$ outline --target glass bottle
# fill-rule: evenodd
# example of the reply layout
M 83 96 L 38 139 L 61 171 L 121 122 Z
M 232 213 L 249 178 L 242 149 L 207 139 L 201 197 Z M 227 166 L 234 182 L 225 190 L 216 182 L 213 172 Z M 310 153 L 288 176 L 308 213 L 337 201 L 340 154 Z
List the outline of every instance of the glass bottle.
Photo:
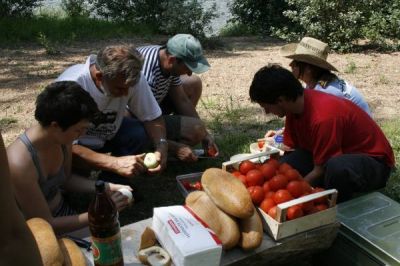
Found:
M 96 193 L 95 197 L 89 207 L 88 215 L 89 217 L 89 226 L 92 238 L 92 251 L 95 266 L 101 266 L 105 265 L 110 266 L 124 266 L 121 243 L 121 237 L 118 216 L 118 210 L 105 189 L 105 184 L 102 180 L 95 183 Z

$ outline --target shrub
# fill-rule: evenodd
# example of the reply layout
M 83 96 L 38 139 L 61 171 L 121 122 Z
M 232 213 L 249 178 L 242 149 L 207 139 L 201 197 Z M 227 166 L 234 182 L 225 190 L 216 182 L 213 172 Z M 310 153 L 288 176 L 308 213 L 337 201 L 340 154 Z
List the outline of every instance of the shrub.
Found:
M 86 4 L 85 1 L 77 0 L 62 0 L 61 3 L 61 7 L 64 12 L 68 15 L 66 16 L 72 17 L 89 16 L 89 12 L 90 13 Z
M 43 0 L 1 0 L 0 3 L 0 17 L 24 17 L 31 16 L 34 8 L 40 6 L 40 5 Z
M 160 25 L 159 29 L 164 33 L 173 35 L 177 33 L 189 33 L 195 36 L 200 39 L 205 39 L 206 34 L 211 33 L 211 20 L 217 16 L 215 12 L 216 5 L 214 4 L 209 10 L 204 10 L 200 3 L 196 0 L 168 0 L 163 3 L 163 10 L 160 16 L 162 22 Z
M 160 33 L 174 34 L 180 32 L 191 33 L 200 38 L 210 31 L 210 22 L 216 15 L 212 8 L 208 10 L 204 10 L 198 0 L 145 0 L 127 1 L 105 0 L 88 0 L 92 7 L 94 12 L 101 17 L 114 21 L 118 21 L 129 22 L 135 24 L 140 24 L 153 25 Z
M 232 18 L 229 22 L 241 24 L 248 27 L 251 31 L 251 32 L 264 34 L 265 35 L 269 35 L 274 32 L 272 29 L 276 27 L 280 28 L 281 27 L 287 26 L 291 28 L 295 25 L 286 17 L 282 13 L 289 7 L 285 0 L 234 0 L 231 5 L 230 8 L 232 14 Z

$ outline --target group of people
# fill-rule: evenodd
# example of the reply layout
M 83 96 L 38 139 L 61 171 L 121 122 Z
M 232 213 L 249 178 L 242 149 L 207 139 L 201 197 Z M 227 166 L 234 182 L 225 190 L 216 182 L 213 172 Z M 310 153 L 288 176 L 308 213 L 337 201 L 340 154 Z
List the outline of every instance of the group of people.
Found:
M 208 70 L 210 66 L 203 54 L 200 42 L 190 34 L 176 34 L 164 45 L 150 45 L 136 48 L 130 45 L 111 45 L 102 49 L 95 55 L 88 56 L 85 63 L 71 66 L 67 69 L 37 97 L 35 115 L 38 124 L 28 129 L 7 148 L 10 176 L 16 202 L 25 219 L 40 217 L 48 221 L 59 235 L 81 229 L 88 225 L 88 213 L 77 213 L 64 197 L 69 191 L 94 193 L 94 181 L 79 175 L 89 169 L 101 169 L 108 178 L 107 189 L 119 210 L 128 206 L 128 198 L 118 191 L 121 187 L 133 190 L 123 181 L 143 173 L 159 173 L 165 169 L 168 157 L 172 156 L 186 162 L 193 162 L 198 159 L 192 147 L 200 144 L 206 150 L 213 148 L 218 156 L 218 146 L 195 110 L 202 93 L 202 83 L 200 78 L 191 73 L 201 74 Z M 249 92 L 251 100 L 259 104 L 265 111 L 286 118 L 284 130 L 284 143 L 288 152 L 281 158 L 300 172 L 312 185 L 338 189 L 339 202 L 350 199 L 354 192 L 373 190 L 384 186 L 395 163 L 392 149 L 384 134 L 372 118 L 370 108 L 356 88 L 333 73 L 338 70 L 327 61 L 329 48 L 327 44 L 306 36 L 300 43 L 287 45 L 281 48 L 282 55 L 293 60 L 290 64 L 292 71 L 275 64 L 263 67 L 255 74 Z M 147 169 L 143 161 L 145 151 L 153 151 L 159 163 L 157 168 Z M 6 185 L 3 190 L 12 189 L 6 179 L 1 181 Z

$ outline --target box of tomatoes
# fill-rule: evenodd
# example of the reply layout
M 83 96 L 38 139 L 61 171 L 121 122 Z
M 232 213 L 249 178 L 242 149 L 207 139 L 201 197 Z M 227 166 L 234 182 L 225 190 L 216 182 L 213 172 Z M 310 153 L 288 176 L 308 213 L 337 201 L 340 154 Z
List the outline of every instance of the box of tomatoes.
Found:
M 274 239 L 278 240 L 299 233 L 336 222 L 336 204 L 337 192 L 335 189 L 327 190 L 311 187 L 296 170 L 286 163 L 279 163 L 279 153 L 277 157 L 275 152 L 270 150 L 270 156 L 265 160 L 257 161 L 253 159 L 264 157 L 265 153 L 260 153 L 242 157 L 241 160 L 230 161 L 223 163 L 222 168 L 230 172 L 239 179 L 247 188 L 252 198 L 254 205 L 257 206 L 263 221 L 264 230 Z

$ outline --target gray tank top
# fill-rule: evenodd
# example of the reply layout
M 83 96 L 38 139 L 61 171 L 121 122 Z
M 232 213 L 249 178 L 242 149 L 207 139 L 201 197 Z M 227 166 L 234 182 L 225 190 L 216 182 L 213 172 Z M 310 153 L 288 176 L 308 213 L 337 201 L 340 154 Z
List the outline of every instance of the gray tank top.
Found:
M 26 146 L 31 155 L 32 160 L 36 168 L 39 179 L 39 185 L 47 201 L 48 202 L 54 198 L 59 190 L 60 186 L 66 181 L 66 177 L 64 169 L 65 162 L 66 156 L 66 147 L 62 144 L 63 157 L 64 155 L 63 163 L 58 172 L 54 175 L 50 175 L 46 178 L 43 174 L 41 169 L 40 164 L 39 158 L 36 150 L 31 142 L 25 133 L 24 133 L 18 137 Z

